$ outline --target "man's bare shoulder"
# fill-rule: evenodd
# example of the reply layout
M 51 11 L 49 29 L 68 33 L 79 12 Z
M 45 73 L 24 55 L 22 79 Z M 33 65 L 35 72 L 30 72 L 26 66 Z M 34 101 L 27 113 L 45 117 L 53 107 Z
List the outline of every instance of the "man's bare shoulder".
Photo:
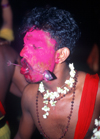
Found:
M 99 75 L 99 79 L 98 88 L 98 92 L 100 95 L 100 77 Z
M 78 71 L 77 74 L 78 72 L 77 76 L 78 74 L 77 81 L 77 87 L 79 88 L 83 88 L 85 80 L 86 74 L 88 74 L 82 71 Z
M 84 86 L 84 84 L 86 76 L 87 73 L 83 72 L 78 72 L 79 78 L 78 83 L 79 81 L 79 86 L 82 86 L 80 85 Z M 96 101 L 99 111 L 100 114 L 100 78 L 99 76 L 98 89 L 97 94 Z
M 99 77 L 98 90 L 96 99 L 99 109 L 99 116 L 100 114 L 100 77 Z
M 83 80 L 86 76 L 87 73 L 82 71 L 78 71 L 78 74 L 79 80 Z
M 25 88 L 23 92 L 22 99 L 22 105 L 26 105 L 29 106 L 35 101 L 37 92 L 38 90 L 39 84 L 28 84 Z

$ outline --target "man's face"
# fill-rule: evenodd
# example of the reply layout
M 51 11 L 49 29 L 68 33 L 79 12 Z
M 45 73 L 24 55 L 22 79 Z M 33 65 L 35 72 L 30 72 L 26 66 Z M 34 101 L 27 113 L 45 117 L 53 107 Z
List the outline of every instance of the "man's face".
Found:
M 24 74 L 25 77 L 28 82 L 38 82 L 42 80 L 43 80 L 43 72 L 46 70 L 48 70 L 52 72 L 54 68 L 55 62 L 55 49 L 56 41 L 50 37 L 49 33 L 45 32 L 41 30 L 35 30 L 31 32 L 27 32 L 24 38 L 24 47 L 20 53 L 20 56 L 23 57 L 21 61 L 22 65 L 21 69 L 21 73 Z

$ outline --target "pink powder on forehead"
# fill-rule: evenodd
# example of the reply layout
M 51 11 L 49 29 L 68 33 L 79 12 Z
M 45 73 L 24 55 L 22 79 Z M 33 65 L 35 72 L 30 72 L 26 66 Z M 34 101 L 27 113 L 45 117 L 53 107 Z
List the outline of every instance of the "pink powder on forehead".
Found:
M 50 34 L 48 32 L 45 32 L 43 30 L 34 30 L 34 31 L 28 32 L 26 34 L 24 38 L 24 42 L 26 45 L 29 45 L 29 44 L 34 44 L 34 43 L 37 43 L 38 39 L 39 41 L 37 45 L 40 45 L 42 47 L 46 45 L 45 43 L 46 43 L 46 41 L 43 41 L 44 39 L 46 39 L 46 37 L 49 38 L 49 40 L 52 45 L 55 46 L 56 43 L 56 40 L 53 39 L 50 37 Z M 41 42 L 39 43 L 39 42 Z M 42 41 L 43 41 L 43 42 Z M 41 43 L 42 42 L 42 43 Z

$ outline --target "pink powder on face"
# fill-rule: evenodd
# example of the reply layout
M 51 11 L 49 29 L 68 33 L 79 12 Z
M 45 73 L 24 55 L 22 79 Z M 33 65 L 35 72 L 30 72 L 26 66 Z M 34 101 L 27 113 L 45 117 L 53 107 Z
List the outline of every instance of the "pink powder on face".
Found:
M 42 31 L 44 30 L 33 30 L 35 31 L 27 32 L 24 38 L 24 47 L 21 52 L 20 55 L 20 56 L 24 57 L 31 66 L 33 70 L 32 71 L 31 69 L 27 75 L 29 77 L 26 78 L 30 78 L 28 75 L 29 74 L 31 77 L 31 79 L 33 82 L 36 82 L 42 79 L 43 77 L 42 73 L 46 70 L 48 70 L 52 72 L 54 68 L 55 62 L 55 49 L 56 41 L 49 36 L 51 35 L 47 32 Z

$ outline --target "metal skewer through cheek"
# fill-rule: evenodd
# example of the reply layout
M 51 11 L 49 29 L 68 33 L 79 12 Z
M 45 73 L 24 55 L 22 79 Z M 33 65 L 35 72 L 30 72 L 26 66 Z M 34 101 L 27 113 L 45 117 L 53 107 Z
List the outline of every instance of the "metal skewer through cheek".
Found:
M 42 74 L 45 81 L 49 81 L 53 79 L 53 77 L 50 72 L 49 70 L 45 70 L 43 73 L 39 72 L 41 74 Z M 11 65 L 23 67 L 21 65 L 13 63 L 10 61 L 8 61 L 7 64 L 7 66 L 11 66 Z
M 16 67 L 16 65 L 22 67 L 21 65 L 13 63 L 10 61 L 8 61 L 7 64 L 7 66 L 15 65 Z

